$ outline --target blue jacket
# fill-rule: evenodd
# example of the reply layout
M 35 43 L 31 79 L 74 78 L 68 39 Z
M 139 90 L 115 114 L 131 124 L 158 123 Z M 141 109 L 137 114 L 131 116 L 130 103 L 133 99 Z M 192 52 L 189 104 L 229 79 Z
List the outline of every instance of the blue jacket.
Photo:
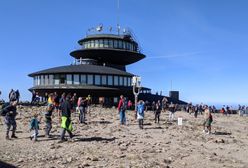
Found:
M 38 122 L 37 118 L 32 118 L 32 119 L 30 123 L 30 129 L 39 129 L 39 120 Z
M 142 104 L 138 104 L 137 107 L 137 113 L 142 116 L 144 117 L 144 113 L 145 107 L 144 103 L 140 103 Z

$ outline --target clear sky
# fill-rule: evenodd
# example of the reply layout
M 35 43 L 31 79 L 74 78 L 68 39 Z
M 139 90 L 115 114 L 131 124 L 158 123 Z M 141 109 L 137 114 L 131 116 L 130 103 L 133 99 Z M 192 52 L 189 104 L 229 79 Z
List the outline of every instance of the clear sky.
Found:
M 3 93 L 0 98 L 6 99 L 11 88 L 20 90 L 22 100 L 30 100 L 32 94 L 27 90 L 33 86 L 33 80 L 26 75 L 43 69 L 70 64 L 73 60 L 69 53 L 80 46 L 76 42 L 85 36 L 87 30 L 101 23 L 105 26 L 116 26 L 119 12 L 119 20 L 121 27 L 130 27 L 135 34 L 146 58 L 127 67 L 127 71 L 142 76 L 142 86 L 151 87 L 154 93 L 162 91 L 167 96 L 172 84 L 172 89 L 180 91 L 180 98 L 186 101 L 212 103 L 247 103 L 248 97 L 248 80 L 247 76 L 248 50 L 248 0 L 242 0 L 120 0 L 120 7 L 117 13 L 117 0 L 44 0 L 0 0 L 0 70 L 1 74 L 0 83 L 0 89 Z

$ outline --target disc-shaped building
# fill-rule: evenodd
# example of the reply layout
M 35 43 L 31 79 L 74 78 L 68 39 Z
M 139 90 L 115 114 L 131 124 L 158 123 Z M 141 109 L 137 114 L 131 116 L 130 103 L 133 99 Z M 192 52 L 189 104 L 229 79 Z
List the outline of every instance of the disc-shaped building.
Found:
M 140 51 L 139 46 L 130 33 L 123 33 L 109 34 L 96 32 L 95 34 L 88 35 L 84 38 L 79 40 L 80 49 L 71 52 L 70 55 L 76 59 L 75 64 L 66 66 L 62 66 L 39 71 L 28 75 L 33 78 L 34 86 L 28 90 L 32 91 L 35 90 L 40 96 L 44 96 L 45 93 L 57 92 L 59 95 L 63 93 L 77 93 L 78 96 L 85 96 L 90 95 L 97 101 L 101 96 L 105 102 L 116 102 L 121 93 L 122 94 L 128 97 L 132 97 L 132 91 L 131 80 L 134 75 L 126 71 L 126 65 L 134 63 L 146 57 Z
M 133 90 L 131 85 L 133 74 L 126 71 L 126 66 L 145 58 L 145 54 L 142 54 L 139 46 L 131 32 L 126 30 L 121 33 L 119 27 L 117 33 L 112 33 L 111 30 L 107 33 L 102 33 L 102 27 L 97 27 L 95 31 L 89 34 L 84 38 L 79 40 L 80 49 L 71 52 L 70 55 L 75 58 L 75 63 L 71 65 L 57 67 L 39 71 L 28 75 L 33 78 L 34 86 L 28 90 L 34 91 L 42 97 L 47 93 L 57 92 L 59 96 L 63 93 L 77 93 L 77 96 L 85 97 L 91 95 L 93 102 L 98 103 L 100 98 L 107 105 L 111 105 L 117 103 L 118 99 L 121 94 L 129 99 L 133 99 Z M 164 96 L 151 94 L 151 89 L 147 88 L 142 88 L 139 97 L 150 102 L 160 100 Z M 180 101 L 178 98 L 166 97 L 171 101 L 178 103 L 186 103 Z

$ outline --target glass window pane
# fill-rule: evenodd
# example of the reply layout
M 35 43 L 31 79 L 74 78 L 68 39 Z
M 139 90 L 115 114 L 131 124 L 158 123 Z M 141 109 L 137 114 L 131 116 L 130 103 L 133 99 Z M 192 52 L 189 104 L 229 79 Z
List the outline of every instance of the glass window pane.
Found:
M 87 84 L 92 85 L 93 85 L 93 75 L 87 75 Z
M 108 75 L 108 85 L 113 85 L 113 76 L 112 75 Z
M 95 75 L 95 85 L 100 85 L 101 84 L 100 81 L 101 83 L 100 79 L 100 75 Z
M 112 48 L 113 48 L 113 40 L 109 40 L 109 47 Z
M 98 48 L 99 46 L 99 40 L 95 40 L 95 48 Z
M 121 40 L 119 40 L 118 43 L 118 48 L 123 48 L 123 45 Z
M 40 78 L 41 83 L 40 81 L 41 85 L 44 85 L 44 75 L 41 75 L 41 80 Z
M 94 48 L 94 40 L 92 40 L 90 41 L 91 47 L 92 48 Z
M 72 84 L 72 75 L 71 74 L 67 74 L 66 77 L 66 84 Z
M 118 48 L 118 41 L 116 40 L 114 40 L 114 48 Z
M 103 40 L 99 40 L 99 47 L 102 48 L 103 48 Z
M 114 86 L 118 86 L 119 82 L 118 80 L 118 76 L 114 76 Z
M 60 83 L 60 75 L 54 75 L 54 83 L 55 85 L 59 85 Z
M 119 85 L 122 86 L 123 86 L 123 77 L 121 75 L 119 78 Z
M 127 77 L 124 77 L 124 86 L 127 86 Z
M 54 80 L 54 75 L 49 75 L 49 85 L 53 85 L 54 83 L 53 84 Z
M 126 49 L 126 43 L 127 42 L 123 41 L 123 48 Z
M 79 79 L 79 75 L 78 74 L 74 74 L 73 77 L 74 77 L 73 80 L 74 78 L 73 82 L 75 85 L 79 85 L 80 83 Z
M 107 76 L 106 75 L 102 75 L 102 85 L 107 85 Z
M 50 76 L 46 75 L 45 76 L 45 85 L 48 85 L 49 80 L 48 77 Z
M 81 74 L 81 83 L 82 85 L 86 85 L 86 75 Z
M 104 39 L 104 47 L 106 48 L 110 47 L 108 45 L 108 39 Z
M 128 86 L 131 86 L 131 78 L 128 78 Z

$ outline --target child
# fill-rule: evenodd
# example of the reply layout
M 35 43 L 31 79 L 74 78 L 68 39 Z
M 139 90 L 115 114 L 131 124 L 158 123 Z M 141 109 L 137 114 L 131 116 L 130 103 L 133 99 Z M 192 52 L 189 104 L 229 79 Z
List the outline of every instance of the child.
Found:
M 39 123 L 40 123 L 37 118 L 38 116 L 38 114 L 37 113 L 33 113 L 33 116 L 30 123 L 30 131 L 33 130 L 35 131 L 33 133 L 30 137 L 31 141 L 34 137 L 34 141 L 37 141 L 37 137 L 39 128 Z

